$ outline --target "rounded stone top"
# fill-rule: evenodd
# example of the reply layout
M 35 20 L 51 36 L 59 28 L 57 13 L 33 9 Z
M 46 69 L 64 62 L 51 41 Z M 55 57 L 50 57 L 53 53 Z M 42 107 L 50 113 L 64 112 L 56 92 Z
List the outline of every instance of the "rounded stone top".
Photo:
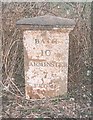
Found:
M 60 27 L 73 27 L 75 25 L 75 21 L 72 19 L 65 18 L 54 16 L 49 15 L 46 15 L 42 16 L 38 16 L 30 18 L 25 18 L 21 19 L 16 22 L 16 25 L 28 25 L 31 26 L 29 25 L 34 26 L 45 26 Z

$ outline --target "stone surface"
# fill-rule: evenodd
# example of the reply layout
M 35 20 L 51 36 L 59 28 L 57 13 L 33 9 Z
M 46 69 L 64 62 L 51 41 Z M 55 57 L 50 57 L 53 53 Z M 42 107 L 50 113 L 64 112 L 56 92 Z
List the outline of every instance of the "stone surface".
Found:
M 34 98 L 40 99 L 38 98 L 52 97 L 65 94 L 67 91 L 68 70 L 68 63 L 69 45 L 69 32 L 73 29 L 71 28 L 64 28 L 58 29 L 60 28 L 55 29 L 55 28 L 51 30 L 33 30 L 35 31 L 28 30 L 24 31 L 24 40 L 23 38 L 24 46 L 24 58 L 25 62 L 24 63 L 25 71 L 26 89 L 26 97 L 36 99 Z
M 38 16 L 31 18 L 24 18 L 20 20 L 19 20 L 15 23 L 18 25 L 34 25 L 34 27 L 37 26 L 57 26 L 61 27 L 59 26 L 64 27 L 73 27 L 75 25 L 75 21 L 72 19 L 65 18 L 54 16 L 49 15 L 46 15 L 42 16 Z

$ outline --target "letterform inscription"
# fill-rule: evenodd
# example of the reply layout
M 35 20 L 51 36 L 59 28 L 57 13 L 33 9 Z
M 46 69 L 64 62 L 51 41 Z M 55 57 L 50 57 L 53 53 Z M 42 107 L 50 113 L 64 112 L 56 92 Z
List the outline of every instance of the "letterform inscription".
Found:
M 25 70 L 25 75 L 26 83 L 27 87 L 26 90 L 28 97 L 35 98 L 41 98 L 55 96 L 60 95 L 63 93 L 67 92 L 67 85 L 68 67 L 68 57 L 69 41 L 69 37 L 68 32 L 62 32 L 63 30 L 58 31 L 54 30 L 50 31 L 43 30 L 45 31 L 40 30 L 32 31 L 29 30 L 24 32 L 24 46 L 26 51 L 25 56 L 25 63 L 28 62 L 28 64 L 25 64 L 25 68 L 27 68 L 26 72 Z

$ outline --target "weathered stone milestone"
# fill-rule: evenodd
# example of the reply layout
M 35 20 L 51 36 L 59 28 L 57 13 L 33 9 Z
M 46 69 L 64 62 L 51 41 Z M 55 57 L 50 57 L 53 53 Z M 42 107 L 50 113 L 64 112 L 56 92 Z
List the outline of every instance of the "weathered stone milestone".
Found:
M 74 23 L 72 25 L 68 23 L 67 24 L 67 28 L 62 22 L 63 27 L 57 27 L 55 26 L 50 29 L 39 29 L 39 27 L 42 28 L 41 24 L 40 27 L 38 24 L 38 30 L 35 26 L 35 29 L 29 29 L 25 29 L 23 33 L 24 52 L 24 60 L 25 76 L 26 92 L 26 96 L 28 99 L 31 98 L 33 99 L 40 98 L 52 97 L 62 95 L 66 93 L 67 91 L 68 72 L 68 66 L 69 48 L 69 32 L 74 28 L 72 27 Z M 57 17 L 46 16 L 41 17 L 41 18 L 43 22 L 45 21 L 47 17 L 51 18 L 55 18 Z M 60 26 L 62 21 L 58 23 Z M 61 18 L 56 18 L 59 19 L 61 20 Z M 33 27 L 34 28 L 35 24 L 35 22 Z M 48 23 L 49 22 L 45 23 L 48 24 Z M 50 23 L 52 23 L 51 21 Z M 63 20 L 64 22 L 64 19 Z M 54 22 L 55 24 L 55 21 Z M 31 23 L 30 24 L 31 26 Z M 36 25 L 37 27 L 37 24 Z M 49 25 L 50 27 L 50 24 Z

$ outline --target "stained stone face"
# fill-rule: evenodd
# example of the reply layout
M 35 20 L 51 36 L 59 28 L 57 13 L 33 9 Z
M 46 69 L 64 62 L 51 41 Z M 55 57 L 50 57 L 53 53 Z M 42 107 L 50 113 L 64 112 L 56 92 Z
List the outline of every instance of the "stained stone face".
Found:
M 56 28 L 58 29 L 46 30 L 37 30 L 31 31 L 33 30 L 28 30 L 24 31 L 24 40 L 23 38 L 24 46 L 24 57 L 25 63 L 24 61 L 25 71 L 26 89 L 26 97 L 35 99 L 36 98 L 41 98 L 52 97 L 65 94 L 67 91 L 68 70 L 68 63 L 69 45 L 69 33 L 71 30 L 71 28 L 60 28 L 62 29 Z

